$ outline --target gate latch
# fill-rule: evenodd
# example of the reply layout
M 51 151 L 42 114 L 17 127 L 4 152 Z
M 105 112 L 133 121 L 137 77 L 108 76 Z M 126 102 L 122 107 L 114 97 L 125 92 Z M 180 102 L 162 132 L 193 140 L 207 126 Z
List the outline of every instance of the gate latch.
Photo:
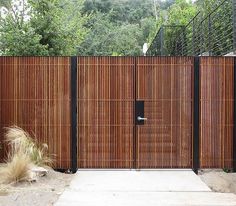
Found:
M 144 121 L 145 121 L 148 119 L 144 117 L 144 101 L 136 101 L 135 107 L 136 111 L 135 110 L 136 125 L 144 125 Z

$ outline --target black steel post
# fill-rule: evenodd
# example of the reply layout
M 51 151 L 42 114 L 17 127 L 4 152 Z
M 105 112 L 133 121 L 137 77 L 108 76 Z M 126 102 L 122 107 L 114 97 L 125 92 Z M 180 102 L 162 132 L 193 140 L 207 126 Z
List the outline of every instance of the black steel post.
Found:
M 139 58 L 135 57 L 134 58 L 134 62 L 135 60 L 134 64 L 135 63 L 133 71 L 133 88 L 134 98 L 134 102 L 133 107 L 134 105 L 134 114 L 133 112 L 134 118 L 133 123 L 135 126 L 133 128 L 133 138 L 134 136 L 133 141 L 133 168 L 139 169 L 136 167 L 138 167 L 137 158 L 137 150 L 136 152 L 137 144 L 136 127 L 136 121 L 135 117 L 136 113 L 136 100 L 137 96 L 136 89 L 136 79 L 137 63 L 137 59 Z
M 160 51 L 161 54 L 159 55 L 163 56 L 164 54 L 163 50 L 164 44 L 164 27 L 162 27 L 160 33 L 161 31 L 160 35 L 160 39 L 161 43 L 160 41 L 161 46 L 160 44 L 161 48 L 161 53 Z
M 234 119 L 233 117 L 234 124 L 233 133 L 233 171 L 236 172 L 236 57 L 234 57 L 234 117 L 233 115 Z
M 186 27 L 184 27 L 183 30 L 184 46 L 183 49 L 183 56 L 187 56 L 188 55 L 188 51 L 187 50 L 188 44 L 186 34 Z
M 71 58 L 71 170 L 74 174 L 77 170 L 77 58 L 78 57 L 74 56 L 72 57 Z
M 181 27 L 181 34 L 182 34 L 181 38 L 182 36 L 181 41 L 181 45 L 182 43 L 181 50 L 181 56 L 184 56 L 184 52 L 185 40 L 185 28 L 183 27 Z
M 174 51 L 174 55 L 177 56 L 178 56 L 178 38 L 175 42 L 175 44 L 174 49 L 175 47 Z
M 192 55 L 195 56 L 195 16 L 192 22 Z
M 200 75 L 200 58 L 198 57 L 194 57 L 194 94 L 193 119 L 194 119 L 193 126 L 193 170 L 196 174 L 197 173 L 200 165 L 199 162 L 199 100 L 200 96 L 199 98 Z
M 211 18 L 211 14 L 209 14 L 208 19 L 208 48 L 209 56 L 212 56 L 212 43 L 211 45 L 212 38 L 211 40 L 212 36 L 212 27 Z
M 200 26 L 200 41 L 198 42 L 199 48 L 198 47 L 196 55 L 198 55 L 202 56 L 203 54 L 204 52 L 205 54 L 205 48 L 204 47 L 205 43 L 204 34 L 203 21 L 201 21 Z

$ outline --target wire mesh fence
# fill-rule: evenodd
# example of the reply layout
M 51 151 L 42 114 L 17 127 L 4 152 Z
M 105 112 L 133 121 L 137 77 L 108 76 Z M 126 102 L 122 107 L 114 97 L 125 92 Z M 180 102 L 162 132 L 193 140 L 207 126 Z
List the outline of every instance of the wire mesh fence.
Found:
M 225 0 L 212 11 L 206 15 L 202 12 L 198 12 L 194 18 L 185 26 L 176 26 L 180 29 L 177 29 L 173 26 L 163 26 L 161 27 L 148 50 L 147 54 L 152 56 L 159 55 L 169 55 L 188 56 L 192 55 L 195 56 L 199 55 L 204 56 L 219 56 L 231 54 L 235 53 L 236 43 L 236 0 Z M 161 35 L 166 28 L 169 28 L 168 35 Z

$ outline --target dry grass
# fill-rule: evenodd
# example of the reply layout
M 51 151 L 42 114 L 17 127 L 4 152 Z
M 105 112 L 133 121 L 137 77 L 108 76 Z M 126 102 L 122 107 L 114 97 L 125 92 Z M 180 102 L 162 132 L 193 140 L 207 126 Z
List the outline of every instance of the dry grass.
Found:
M 22 129 L 18 127 L 14 126 L 6 128 L 6 130 L 5 137 L 7 142 L 11 149 L 9 154 L 10 158 L 15 154 L 19 153 L 27 155 L 32 163 L 38 166 L 43 166 L 47 165 L 48 166 L 52 166 L 53 162 L 52 158 L 49 154 L 48 152 L 48 148 L 47 144 L 41 144 L 41 145 L 35 140 L 26 132 Z
M 51 166 L 53 162 L 52 158 L 48 155 L 48 148 L 46 144 L 39 145 L 29 134 L 22 129 L 13 125 L 12 127 L 6 128 L 5 139 L 9 147 L 9 152 L 4 166 L 0 168 L 0 183 L 4 183 L 6 184 L 13 183 L 21 181 L 30 180 L 30 169 L 33 165 L 42 166 Z
M 2 190 L 0 187 L 0 196 L 4 196 L 8 195 L 8 191 L 4 189 Z
M 4 196 L 8 195 L 8 191 L 7 188 L 1 185 L 0 186 L 0 196 Z
M 0 179 L 1 183 L 8 184 L 23 181 L 28 180 L 30 177 L 30 172 L 29 174 L 31 164 L 30 160 L 28 156 L 24 154 L 22 154 L 18 153 L 14 155 L 10 161 L 6 163 L 5 167 L 2 167 L 0 173 L 1 177 Z

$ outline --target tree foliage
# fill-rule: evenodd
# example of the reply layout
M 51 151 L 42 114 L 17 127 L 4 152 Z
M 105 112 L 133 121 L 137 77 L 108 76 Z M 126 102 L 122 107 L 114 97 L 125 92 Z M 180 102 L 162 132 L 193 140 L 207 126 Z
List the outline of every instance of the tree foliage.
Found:
M 21 4 L 14 5 L 13 1 L 8 8 L 8 13 L 6 17 L 1 19 L 0 33 L 1 37 L 0 46 L 2 54 L 7 55 L 75 55 L 78 47 L 83 38 L 86 33 L 86 29 L 83 25 L 89 18 L 85 15 L 81 15 L 80 8 L 81 10 L 81 1 L 77 0 L 76 15 L 72 15 L 75 9 L 72 2 L 69 0 L 64 1 L 58 0 L 30 0 L 26 1 L 21 1 Z
M 22 5 L 14 7 L 14 0 L 0 0 L 0 7 L 5 7 L 8 11 L 6 16 L 0 18 L 0 54 L 7 55 L 142 55 L 142 47 L 145 42 L 151 42 L 161 25 L 186 25 L 199 10 L 206 13 L 221 2 L 221 0 L 198 0 L 193 3 L 189 0 L 86 0 L 18 0 Z
M 142 46 L 147 40 L 150 33 L 155 30 L 156 19 L 155 18 L 153 6 L 153 0 L 118 0 L 114 1 L 110 0 L 86 0 L 84 6 L 83 12 L 87 14 L 92 14 L 93 16 L 87 25 L 90 31 L 81 45 L 78 50 L 79 54 L 86 55 L 142 55 Z
M 167 24 L 172 25 L 185 25 L 195 16 L 197 12 L 197 8 L 196 5 L 190 2 L 190 3 L 185 0 L 177 0 L 176 3 L 169 7 L 168 11 L 167 9 L 168 15 Z

